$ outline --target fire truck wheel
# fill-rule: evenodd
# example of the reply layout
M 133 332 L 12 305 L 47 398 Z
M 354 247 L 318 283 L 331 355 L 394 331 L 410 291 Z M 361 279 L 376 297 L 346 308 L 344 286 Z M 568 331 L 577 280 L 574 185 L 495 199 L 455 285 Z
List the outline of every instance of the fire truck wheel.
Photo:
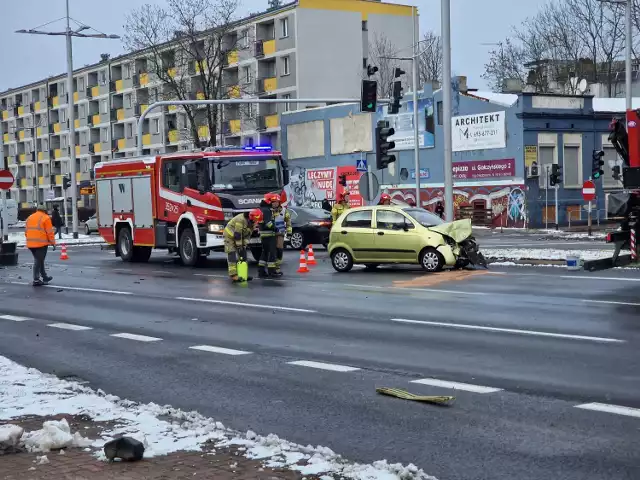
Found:
M 118 237 L 118 248 L 120 255 L 121 259 L 126 262 L 133 262 L 134 252 L 133 241 L 130 229 L 128 227 L 124 227 L 120 229 Z
M 191 228 L 186 228 L 180 236 L 179 251 L 182 263 L 187 266 L 195 266 L 198 261 L 199 254 L 194 232 Z

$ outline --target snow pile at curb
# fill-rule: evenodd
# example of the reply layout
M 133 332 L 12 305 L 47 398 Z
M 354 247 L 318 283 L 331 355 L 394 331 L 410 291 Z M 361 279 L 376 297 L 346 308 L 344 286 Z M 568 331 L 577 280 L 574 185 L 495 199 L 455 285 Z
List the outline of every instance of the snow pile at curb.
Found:
M 68 245 L 91 244 L 105 244 L 104 240 L 98 236 L 92 236 L 81 234 L 77 235 L 80 238 L 74 239 L 71 234 L 63 234 L 63 239 L 56 238 L 56 243 L 59 245 L 64 244 Z M 9 242 L 17 242 L 18 246 L 25 246 L 26 244 L 25 234 L 22 232 L 14 232 L 9 234 Z
M 385 460 L 366 465 L 349 462 L 326 447 L 303 446 L 283 440 L 273 434 L 263 437 L 250 431 L 245 434 L 226 428 L 223 424 L 194 412 L 187 412 L 167 406 L 152 404 L 141 404 L 91 389 L 76 382 L 67 381 L 20 365 L 0 355 L 0 421 L 27 415 L 51 416 L 56 414 L 87 415 L 95 421 L 110 421 L 116 424 L 113 430 L 103 432 L 103 438 L 92 443 L 97 457 L 105 461 L 102 445 L 118 432 L 141 440 L 146 445 L 145 458 L 182 451 L 200 451 L 205 442 L 213 442 L 217 446 L 242 445 L 248 458 L 262 460 L 266 466 L 288 467 L 306 474 L 334 474 L 358 480 L 389 480 L 394 479 L 413 480 L 437 480 L 413 465 L 390 464 Z
M 549 249 L 504 248 L 482 248 L 481 251 L 487 259 L 494 259 L 511 261 L 528 260 L 545 260 L 564 261 L 569 256 L 576 256 L 584 260 L 591 260 L 612 257 L 613 250 L 571 250 Z

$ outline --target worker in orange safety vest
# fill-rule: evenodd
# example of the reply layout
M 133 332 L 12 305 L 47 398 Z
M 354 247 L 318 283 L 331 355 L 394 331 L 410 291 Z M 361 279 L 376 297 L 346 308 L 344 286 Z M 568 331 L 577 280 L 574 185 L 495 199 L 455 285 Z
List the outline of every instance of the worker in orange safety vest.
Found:
M 47 275 L 45 269 L 45 260 L 49 244 L 52 245 L 55 251 L 55 238 L 52 221 L 44 205 L 39 205 L 36 212 L 35 212 L 27 218 L 25 226 L 26 246 L 31 252 L 34 258 L 33 273 L 33 286 L 41 286 L 51 281 L 53 277 Z

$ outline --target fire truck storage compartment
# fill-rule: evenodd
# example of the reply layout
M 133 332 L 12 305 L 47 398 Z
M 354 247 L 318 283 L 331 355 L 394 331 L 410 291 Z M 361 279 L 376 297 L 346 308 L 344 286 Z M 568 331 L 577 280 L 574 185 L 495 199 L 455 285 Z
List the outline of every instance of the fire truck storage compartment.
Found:
M 111 180 L 109 179 L 96 180 L 97 204 L 97 218 L 99 227 L 112 227 L 113 225 L 112 203 Z

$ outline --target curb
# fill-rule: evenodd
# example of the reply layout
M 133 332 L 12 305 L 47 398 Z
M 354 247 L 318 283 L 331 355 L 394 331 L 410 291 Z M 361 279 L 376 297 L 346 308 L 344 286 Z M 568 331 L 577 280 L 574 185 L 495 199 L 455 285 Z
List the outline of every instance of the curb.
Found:
M 508 258 L 488 257 L 487 262 L 489 265 L 496 262 L 508 262 L 512 263 L 516 265 L 531 266 L 566 266 L 566 260 L 550 259 L 547 260 L 543 259 L 531 259 L 521 258 L 517 260 Z M 636 269 L 640 269 L 640 264 L 630 264 L 623 267 L 613 267 L 615 268 Z

